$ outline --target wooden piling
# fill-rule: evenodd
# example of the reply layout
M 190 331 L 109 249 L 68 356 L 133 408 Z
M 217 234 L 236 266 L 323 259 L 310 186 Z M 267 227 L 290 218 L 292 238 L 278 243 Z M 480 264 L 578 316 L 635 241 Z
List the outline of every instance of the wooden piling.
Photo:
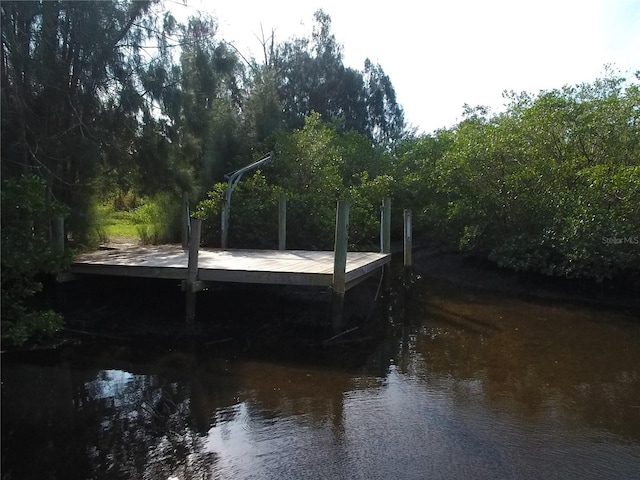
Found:
M 337 203 L 335 235 L 334 250 L 334 263 L 332 287 L 332 323 L 334 331 L 340 331 L 344 326 L 343 311 L 346 288 L 346 264 L 348 245 L 349 211 L 349 202 L 340 199 Z
M 229 205 L 225 197 L 222 203 L 221 214 L 221 248 L 226 251 L 227 248 L 228 233 L 229 221 Z
M 390 197 L 385 197 L 382 202 L 381 211 L 380 238 L 380 243 L 381 253 L 391 253 L 391 201 Z M 391 271 L 390 264 L 385 264 L 383 267 L 384 289 L 385 292 L 389 292 L 391 287 Z
M 189 241 L 187 276 L 185 284 L 186 304 L 186 323 L 190 324 L 194 322 L 196 311 L 196 294 L 200 289 L 200 285 L 198 279 L 198 259 L 201 235 L 201 227 L 202 223 L 201 219 L 190 218 L 190 229 L 191 233 Z
M 182 196 L 182 200 L 181 229 L 181 242 L 183 250 L 187 250 L 189 243 L 190 219 L 190 210 L 188 198 L 188 195 L 185 191 Z
M 278 213 L 278 227 L 279 225 L 278 234 L 279 232 L 278 239 L 279 250 L 286 250 L 286 208 L 287 201 L 285 192 L 281 192 L 279 196 Z
M 403 244 L 404 256 L 404 264 L 405 268 L 410 268 L 412 265 L 412 211 L 409 209 L 405 209 L 403 217 L 404 217 L 404 240 Z
M 380 241 L 381 253 L 391 253 L 391 237 L 390 233 L 391 229 L 391 200 L 388 196 L 383 199 L 381 210 L 381 222 Z

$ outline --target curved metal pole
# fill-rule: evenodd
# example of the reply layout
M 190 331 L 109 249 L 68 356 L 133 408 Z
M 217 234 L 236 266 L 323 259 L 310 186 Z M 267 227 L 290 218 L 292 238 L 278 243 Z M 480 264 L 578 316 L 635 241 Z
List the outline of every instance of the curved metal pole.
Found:
M 231 199 L 232 194 L 241 179 L 243 174 L 248 171 L 259 167 L 267 163 L 272 160 L 273 153 L 271 152 L 261 159 L 233 172 L 228 173 L 224 176 L 228 181 L 228 186 L 225 192 L 221 215 L 221 248 L 226 249 L 227 245 Z

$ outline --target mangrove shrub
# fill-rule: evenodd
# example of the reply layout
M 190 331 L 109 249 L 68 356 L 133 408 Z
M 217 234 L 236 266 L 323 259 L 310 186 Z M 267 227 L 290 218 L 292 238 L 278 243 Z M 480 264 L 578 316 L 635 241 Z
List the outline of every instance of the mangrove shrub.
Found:
M 506 112 L 493 116 L 472 113 L 455 129 L 452 147 L 435 163 L 431 179 L 424 182 L 433 190 L 430 195 L 446 199 L 446 208 L 432 212 L 440 216 L 449 238 L 461 249 L 485 255 L 501 266 L 566 277 L 609 278 L 640 267 L 640 98 L 638 85 L 625 83 L 623 79 L 611 77 L 593 83 L 544 92 L 534 99 L 526 94 L 510 96 L 511 102 Z

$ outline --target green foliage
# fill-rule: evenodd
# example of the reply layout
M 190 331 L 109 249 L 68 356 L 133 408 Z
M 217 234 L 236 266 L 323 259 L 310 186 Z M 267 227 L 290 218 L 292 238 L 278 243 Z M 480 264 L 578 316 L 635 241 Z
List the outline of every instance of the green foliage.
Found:
M 238 114 L 241 94 L 238 86 L 242 73 L 242 68 L 235 51 L 231 50 L 227 43 L 216 37 L 217 26 L 215 19 L 202 16 L 190 18 L 182 30 L 183 45 L 180 57 L 181 74 L 180 113 L 173 118 L 178 136 L 178 141 L 182 147 L 176 154 L 194 173 L 193 180 L 196 193 L 205 191 L 226 172 L 234 168 L 234 162 L 240 154 L 243 142 L 240 137 L 241 127 L 241 118 Z
M 227 183 L 216 183 L 213 187 L 207 194 L 206 198 L 197 204 L 192 216 L 203 220 L 202 227 L 202 240 L 206 245 L 215 246 L 220 246 L 221 228 L 221 215 L 225 192 L 227 188 Z
M 368 172 L 364 171 L 361 176 L 358 183 L 351 186 L 349 190 L 350 211 L 349 218 L 350 225 L 349 236 L 350 249 L 376 250 L 380 245 L 380 207 L 382 199 L 391 195 L 395 180 L 390 175 L 380 175 L 370 180 Z
M 94 205 L 94 222 L 98 240 L 102 243 L 125 240 L 138 241 L 142 244 L 153 244 L 175 242 L 180 238 L 182 215 L 182 200 L 170 193 L 159 193 L 150 197 L 139 196 L 130 191 L 127 192 L 116 192 L 115 196 L 107 201 Z
M 256 171 L 253 175 L 241 182 L 233 195 L 229 228 L 229 243 L 238 248 L 260 248 L 275 249 L 278 245 L 278 199 L 281 189 L 277 186 L 268 183 L 266 178 L 261 171 Z
M 455 138 L 454 132 L 447 130 L 441 130 L 432 135 L 426 135 L 415 138 L 409 138 L 400 143 L 394 151 L 393 157 L 389 162 L 389 168 L 395 180 L 392 191 L 394 203 L 406 208 L 412 208 L 414 226 L 416 230 L 440 239 L 446 230 L 446 212 L 449 200 L 443 193 L 438 172 L 443 155 L 450 150 Z
M 340 199 L 349 199 L 351 203 L 351 248 L 364 248 L 376 244 L 379 230 L 379 206 L 382 198 L 391 192 L 393 177 L 375 174 L 383 169 L 383 154 L 363 135 L 356 132 L 340 132 L 334 127 L 323 122 L 319 114 L 313 113 L 306 120 L 304 127 L 289 133 L 282 131 L 278 133 L 273 162 L 239 183 L 232 197 L 230 213 L 229 243 L 235 247 L 273 248 L 277 246 L 278 223 L 277 212 L 278 198 L 283 192 L 287 199 L 287 247 L 295 249 L 333 249 L 336 201 Z M 219 222 L 226 183 L 218 183 L 208 194 L 207 198 L 198 204 L 195 215 L 207 220 L 204 225 L 204 239 L 207 244 L 219 245 Z
M 490 117 L 485 109 L 467 109 L 466 117 L 451 134 L 444 152 L 424 151 L 422 164 L 417 160 L 408 168 L 409 150 L 405 148 L 403 161 L 397 165 L 409 173 L 408 178 L 420 193 L 413 199 L 422 203 L 420 210 L 430 213 L 432 227 L 436 227 L 458 248 L 486 256 L 504 267 L 566 277 L 608 278 L 640 268 L 640 248 L 637 243 L 640 223 L 640 127 L 638 86 L 631 84 L 624 87 L 623 79 L 611 77 L 588 84 L 542 93 L 535 99 L 525 94 L 510 94 L 510 108 L 503 114 Z M 413 145 L 413 150 L 421 151 L 425 144 L 424 138 Z
M 253 73 L 247 99 L 244 106 L 244 130 L 243 135 L 247 143 L 253 146 L 254 151 L 270 151 L 273 147 L 273 137 L 277 131 L 284 127 L 283 118 L 283 111 L 277 89 L 277 77 L 274 66 L 269 64 L 261 65 L 254 64 L 252 69 Z
M 133 220 L 137 228 L 138 235 L 142 244 L 157 244 L 177 242 L 181 235 L 181 224 L 183 216 L 182 211 L 182 199 L 169 192 L 161 192 L 148 199 L 133 211 Z
M 314 24 L 311 37 L 294 38 L 281 44 L 275 49 L 273 63 L 275 67 L 278 96 L 284 115 L 284 121 L 288 129 L 302 128 L 307 117 L 313 112 L 318 112 L 323 118 L 343 131 L 355 131 L 367 136 L 379 145 L 390 145 L 402 138 L 405 129 L 403 109 L 398 105 L 392 83 L 381 67 L 367 60 L 362 72 L 343 66 L 342 48 L 331 31 L 331 17 L 319 9 L 314 15 Z
M 2 301 L 1 305 L 2 317 L 2 341 L 4 345 L 21 345 L 28 340 L 53 334 L 62 327 L 62 317 L 51 310 L 41 310 L 37 308 L 34 301 L 43 288 L 40 278 L 44 274 L 54 275 L 70 260 L 60 252 L 54 251 L 49 241 L 51 224 L 53 219 L 66 213 L 60 205 L 50 203 L 47 198 L 46 184 L 44 180 L 35 176 L 24 176 L 16 180 L 3 181 L 1 196 L 2 200 Z
M 335 215 L 336 201 L 345 191 L 341 171 L 343 163 L 341 152 L 336 143 L 337 131 L 323 122 L 320 115 L 314 112 L 307 119 L 303 128 L 288 134 L 281 135 L 276 145 L 275 158 L 273 165 L 266 169 L 275 184 L 280 186 L 288 197 L 287 212 L 287 222 L 288 226 L 287 243 L 291 248 L 328 249 L 333 248 L 333 234 L 335 226 Z
M 367 136 L 354 131 L 345 132 L 323 122 L 321 116 L 315 112 L 307 117 L 304 127 L 289 134 L 281 134 L 276 145 L 275 162 L 266 171 L 268 177 L 284 191 L 288 197 L 287 212 L 288 233 L 286 242 L 290 248 L 333 249 L 336 205 L 338 199 L 348 199 L 350 203 L 350 246 L 355 249 L 371 248 L 379 243 L 379 206 L 384 197 L 393 193 L 395 179 L 386 172 L 388 159 L 382 148 L 375 148 Z
M 235 248 L 262 248 L 273 249 L 278 247 L 278 223 L 277 212 L 278 198 L 281 192 L 280 188 L 268 183 L 262 171 L 258 170 L 250 176 L 242 180 L 232 194 L 230 213 L 229 234 L 228 242 Z M 224 197 L 227 187 L 227 183 L 218 183 L 208 194 L 206 199 L 198 203 L 194 216 L 204 220 L 202 238 L 206 245 L 220 246 L 220 220 Z
M 2 171 L 4 178 L 30 172 L 46 178 L 50 193 L 59 201 L 70 206 L 67 226 L 75 241 L 83 241 L 90 222 L 89 212 L 95 179 L 103 172 L 104 163 L 108 158 L 128 157 L 137 127 L 138 115 L 144 104 L 137 90 L 135 78 L 142 67 L 138 47 L 141 43 L 142 25 L 136 22 L 149 12 L 150 2 L 11 2 L 2 2 L 2 136 Z

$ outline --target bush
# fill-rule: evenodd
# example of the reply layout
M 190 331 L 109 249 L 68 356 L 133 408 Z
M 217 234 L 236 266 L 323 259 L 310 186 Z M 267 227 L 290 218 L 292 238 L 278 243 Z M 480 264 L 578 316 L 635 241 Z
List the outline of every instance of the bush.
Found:
M 435 191 L 448 201 L 446 210 L 433 212 L 442 217 L 443 231 L 462 249 L 486 256 L 501 266 L 563 277 L 582 277 L 602 280 L 640 269 L 640 247 L 638 243 L 640 219 L 640 120 L 637 107 L 640 96 L 637 85 L 630 85 L 624 90 L 620 79 L 608 79 L 581 86 L 541 93 L 536 100 L 525 95 L 514 96 L 508 112 L 492 117 L 473 115 L 462 122 L 454 132 L 455 139 L 450 148 L 434 166 Z
M 1 306 L 2 342 L 4 346 L 23 345 L 28 339 L 36 339 L 53 334 L 62 327 L 62 317 L 53 311 L 38 309 L 35 305 L 35 297 L 44 287 L 39 279 L 42 274 L 57 274 L 71 259 L 62 252 L 55 251 L 50 244 L 51 220 L 64 214 L 64 209 L 48 200 L 46 183 L 42 178 L 35 176 L 24 176 L 19 178 L 3 181 L 1 198 L 2 202 L 2 302 Z
M 278 247 L 278 199 L 281 189 L 268 183 L 262 172 L 258 170 L 238 184 L 232 195 L 229 223 L 228 242 L 234 248 L 260 248 L 273 249 Z M 220 246 L 220 223 L 224 194 L 227 187 L 227 183 L 219 183 L 207 194 L 207 198 L 197 205 L 195 215 L 203 220 L 202 240 L 206 245 L 215 246 Z

